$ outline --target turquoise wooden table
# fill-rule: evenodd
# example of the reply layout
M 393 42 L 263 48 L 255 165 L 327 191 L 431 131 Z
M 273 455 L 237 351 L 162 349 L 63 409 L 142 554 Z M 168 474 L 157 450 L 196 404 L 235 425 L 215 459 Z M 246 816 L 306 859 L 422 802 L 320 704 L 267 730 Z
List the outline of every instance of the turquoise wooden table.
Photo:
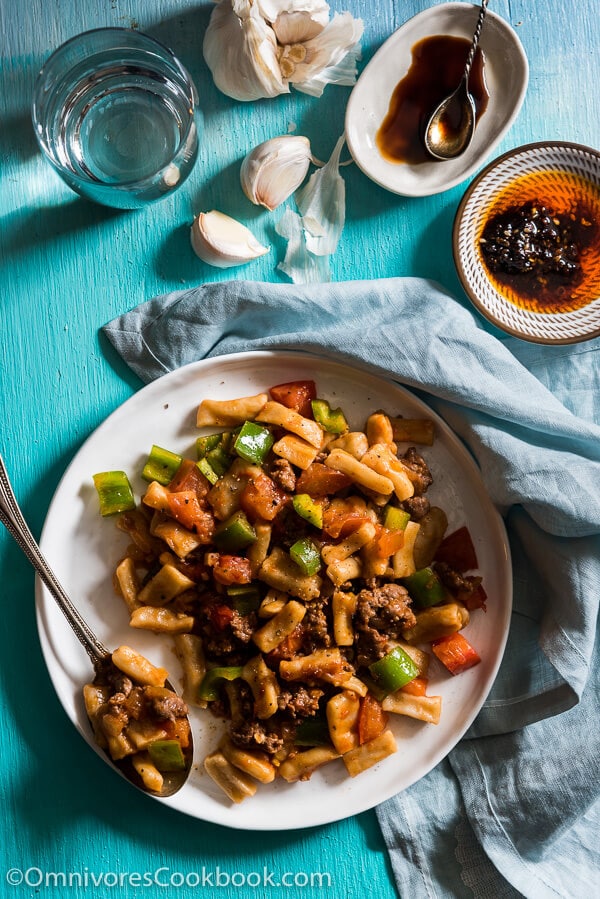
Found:
M 213 5 L 189 0 L 79 0 L 0 1 L 1 61 L 0 190 L 0 448 L 33 533 L 39 537 L 48 505 L 66 466 L 93 429 L 141 385 L 98 334 L 103 323 L 159 292 L 232 276 L 203 264 L 191 251 L 187 232 L 195 213 L 218 208 L 248 224 L 275 251 L 243 271 L 242 277 L 271 281 L 285 280 L 274 268 L 284 249 L 273 230 L 273 218 L 251 206 L 239 189 L 239 162 L 251 147 L 296 123 L 298 133 L 310 136 L 316 157 L 327 158 L 342 130 L 349 88 L 328 87 L 320 100 L 296 94 L 245 105 L 217 92 L 201 55 L 202 37 Z M 204 896 L 391 897 L 397 895 L 374 811 L 321 828 L 268 834 L 240 833 L 181 816 L 128 788 L 83 743 L 64 714 L 47 675 L 36 632 L 33 571 L 3 530 L 0 534 L 1 603 L 0 674 L 2 685 L 0 896 L 192 896 L 201 890 L 180 884 L 189 872 L 205 872 Z M 133 26 L 152 34 L 175 49 L 197 83 L 206 126 L 197 165 L 187 183 L 173 197 L 139 212 L 123 213 L 90 204 L 69 191 L 40 156 L 31 127 L 29 108 L 36 72 L 52 50 L 70 36 L 95 26 Z M 516 29 L 530 61 L 530 86 L 521 115 L 494 155 L 518 144 L 541 139 L 564 139 L 600 147 L 600 21 L 595 0 L 497 0 L 491 7 Z M 435 278 L 464 301 L 452 263 L 450 236 L 453 215 L 466 184 L 428 199 L 407 199 L 385 192 L 352 166 L 342 170 L 347 189 L 347 223 L 332 265 L 334 280 L 416 275 Z M 348 9 L 365 20 L 362 68 L 386 37 L 410 16 L 430 6 L 430 0 L 334 0 L 334 10 Z M 251 871 L 269 875 L 261 886 L 238 886 Z M 144 872 L 159 872 L 156 884 L 140 885 Z M 285 872 L 296 875 L 296 887 L 281 885 Z M 174 874 L 171 891 L 160 885 Z M 93 879 L 107 874 L 103 887 Z

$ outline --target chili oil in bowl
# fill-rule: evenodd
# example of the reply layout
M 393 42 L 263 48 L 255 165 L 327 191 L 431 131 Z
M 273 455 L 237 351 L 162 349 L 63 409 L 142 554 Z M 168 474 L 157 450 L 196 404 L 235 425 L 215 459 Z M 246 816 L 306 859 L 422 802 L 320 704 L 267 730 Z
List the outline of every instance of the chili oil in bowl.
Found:
M 453 227 L 453 254 L 459 277 L 470 300 L 489 321 L 510 334 L 532 342 L 555 344 L 574 343 L 600 335 L 600 151 L 566 141 L 523 145 L 505 154 L 485 168 L 467 190 L 459 206 Z

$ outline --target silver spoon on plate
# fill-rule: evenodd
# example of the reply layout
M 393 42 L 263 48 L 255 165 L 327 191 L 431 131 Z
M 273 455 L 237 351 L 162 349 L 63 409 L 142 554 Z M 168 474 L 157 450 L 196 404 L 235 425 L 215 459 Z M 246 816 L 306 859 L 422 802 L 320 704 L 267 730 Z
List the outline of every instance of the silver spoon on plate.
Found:
M 481 7 L 462 78 L 456 90 L 442 101 L 431 114 L 424 131 L 424 144 L 429 154 L 436 159 L 445 160 L 456 158 L 467 150 L 473 138 L 476 124 L 476 111 L 474 101 L 469 89 L 469 76 L 481 34 L 489 0 L 482 0 Z
M 94 685 L 106 689 L 129 680 L 113 661 L 112 654 L 100 641 L 75 607 L 44 557 L 24 518 L 11 485 L 3 460 L 0 455 L 0 519 L 33 566 L 61 610 L 91 660 L 95 672 Z M 106 747 L 104 749 L 106 760 L 137 787 L 143 791 L 162 797 L 172 796 L 184 785 L 191 769 L 193 753 L 191 729 L 187 717 L 188 744 L 182 753 L 184 766 L 162 772 L 162 783 L 159 790 L 146 787 L 139 773 L 132 764 L 129 755 L 120 759 L 114 759 Z M 188 711 L 181 704 L 173 687 L 167 679 L 163 689 L 154 692 L 153 699 L 162 703 L 162 708 L 176 708 L 177 712 Z M 90 717 L 90 722 L 95 733 L 94 722 Z

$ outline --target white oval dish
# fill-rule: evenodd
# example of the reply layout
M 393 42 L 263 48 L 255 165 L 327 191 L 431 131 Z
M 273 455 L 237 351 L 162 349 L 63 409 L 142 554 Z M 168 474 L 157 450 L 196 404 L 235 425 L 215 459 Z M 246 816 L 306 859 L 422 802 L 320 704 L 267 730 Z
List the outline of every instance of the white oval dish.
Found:
M 303 353 L 280 351 L 236 354 L 193 363 L 164 376 L 143 388 L 115 410 L 81 447 L 62 478 L 49 509 L 41 539 L 42 550 L 63 585 L 97 635 L 111 649 L 125 642 L 168 670 L 177 689 L 181 690 L 181 670 L 168 639 L 129 627 L 126 606 L 114 593 L 111 575 L 129 540 L 110 519 L 101 519 L 91 474 L 108 469 L 126 469 L 138 496 L 146 487 L 138 474 L 153 442 L 193 457 L 196 436 L 195 417 L 198 404 L 205 397 L 221 399 L 252 395 L 282 381 L 315 378 L 320 395 L 343 407 L 352 428 L 363 427 L 367 414 L 382 407 L 411 418 L 433 418 L 436 430 L 435 444 L 422 450 L 435 479 L 429 493 L 431 500 L 447 509 L 450 531 L 466 523 L 470 527 L 488 600 L 487 613 L 473 613 L 465 634 L 481 655 L 482 663 L 457 677 L 449 676 L 434 659 L 430 669 L 429 694 L 443 696 L 441 723 L 434 726 L 396 715 L 391 725 L 401 746 L 396 754 L 352 780 L 340 760 L 322 768 L 306 783 L 288 784 L 281 779 L 260 787 L 256 795 L 240 805 L 232 805 L 203 771 L 203 758 L 216 747 L 221 733 L 221 723 L 205 710 L 191 708 L 190 719 L 194 730 L 195 760 L 189 780 L 175 796 L 155 800 L 198 819 L 246 830 L 287 830 L 333 822 L 373 807 L 421 778 L 453 748 L 472 722 L 490 690 L 502 658 L 508 632 L 512 600 L 512 579 L 509 547 L 503 523 L 488 496 L 473 458 L 444 422 L 418 398 L 399 385 L 361 369 Z M 86 742 L 101 755 L 93 740 L 83 706 L 81 688 L 92 672 L 89 660 L 52 598 L 37 580 L 37 619 L 41 643 L 49 674 L 64 709 Z
M 350 153 L 361 170 L 376 183 L 390 191 L 405 196 L 427 196 L 445 191 L 459 184 L 471 175 L 490 155 L 514 121 L 524 100 L 528 82 L 528 62 L 522 46 L 512 27 L 497 15 L 488 11 L 481 36 L 480 45 L 485 57 L 485 76 L 490 97 L 487 109 L 478 123 L 472 143 L 463 155 L 453 160 L 425 162 L 417 165 L 390 162 L 383 157 L 376 144 L 376 135 L 387 113 L 394 89 L 407 73 L 412 62 L 412 47 L 423 38 L 440 34 L 472 39 L 480 7 L 455 1 L 429 8 L 410 19 L 387 39 L 365 68 L 351 94 L 346 111 L 345 125 L 346 139 Z

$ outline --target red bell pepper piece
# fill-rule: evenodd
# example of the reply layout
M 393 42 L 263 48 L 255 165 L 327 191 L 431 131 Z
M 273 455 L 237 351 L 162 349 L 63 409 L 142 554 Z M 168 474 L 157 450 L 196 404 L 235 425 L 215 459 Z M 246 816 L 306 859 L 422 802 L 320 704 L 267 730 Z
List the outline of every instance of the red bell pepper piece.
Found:
M 454 676 L 480 663 L 481 659 L 477 652 L 460 632 L 431 641 L 432 651 L 436 656 Z
M 461 573 L 478 568 L 478 563 L 475 549 L 469 532 L 467 528 L 463 526 L 450 534 L 442 541 L 435 555 L 435 560 L 441 562 L 445 563 L 455 570 Z
M 323 530 L 326 534 L 335 539 L 340 537 L 344 538 L 355 531 L 365 522 L 371 520 L 366 511 L 348 504 L 341 500 L 333 500 L 323 514 Z
M 230 623 L 233 618 L 233 609 L 225 604 L 214 603 L 209 607 L 209 617 L 211 622 L 217 631 L 223 631 Z
M 317 397 L 315 381 L 309 380 L 300 380 L 272 386 L 269 390 L 270 395 L 274 401 L 294 410 L 303 416 L 309 418 L 313 418 L 311 402 Z

